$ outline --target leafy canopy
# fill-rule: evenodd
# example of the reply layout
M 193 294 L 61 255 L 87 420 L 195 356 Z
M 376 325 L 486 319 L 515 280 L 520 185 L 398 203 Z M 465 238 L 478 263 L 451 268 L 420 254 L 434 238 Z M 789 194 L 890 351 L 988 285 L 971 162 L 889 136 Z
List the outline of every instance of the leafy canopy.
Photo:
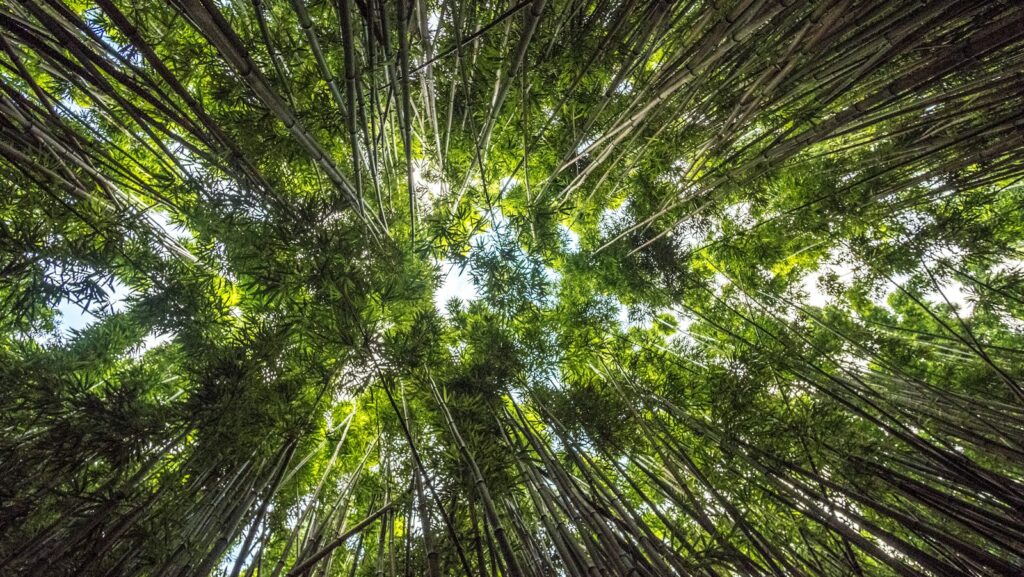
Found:
M 392 575 L 569 576 L 1012 576 L 1024 573 L 1024 122 L 1024 6 L 1014 2 L 819 0 L 634 1 L 296 0 L 5 0 L 0 9 L 0 574 L 15 575 L 300 577 Z

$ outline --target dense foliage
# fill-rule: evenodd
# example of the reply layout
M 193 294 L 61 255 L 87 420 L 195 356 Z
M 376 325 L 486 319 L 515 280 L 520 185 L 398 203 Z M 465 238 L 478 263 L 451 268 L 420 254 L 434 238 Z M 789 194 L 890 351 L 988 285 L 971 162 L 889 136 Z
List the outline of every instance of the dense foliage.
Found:
M 1024 4 L 1010 0 L 524 0 L 0 0 L 0 574 L 16 576 L 550 576 L 1020 576 L 1024 569 Z

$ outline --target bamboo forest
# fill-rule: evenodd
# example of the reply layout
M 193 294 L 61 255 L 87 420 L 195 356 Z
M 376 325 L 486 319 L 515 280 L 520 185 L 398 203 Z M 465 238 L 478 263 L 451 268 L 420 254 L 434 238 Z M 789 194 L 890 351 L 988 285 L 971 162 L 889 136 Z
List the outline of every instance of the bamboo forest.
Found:
M 1024 3 L 1019 0 L 0 0 L 0 576 L 11 577 L 1017 577 L 1024 575 Z

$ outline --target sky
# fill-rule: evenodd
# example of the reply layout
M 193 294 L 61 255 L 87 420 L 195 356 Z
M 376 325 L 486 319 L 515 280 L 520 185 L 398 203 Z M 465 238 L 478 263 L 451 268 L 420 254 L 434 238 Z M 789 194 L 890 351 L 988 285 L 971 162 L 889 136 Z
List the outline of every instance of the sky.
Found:
M 465 303 L 477 299 L 479 295 L 471 279 L 468 266 L 460 269 L 458 265 L 442 259 L 439 264 L 441 269 L 442 281 L 439 289 L 435 292 L 434 299 L 435 306 L 440 314 L 446 315 L 446 305 L 453 298 L 458 298 Z

